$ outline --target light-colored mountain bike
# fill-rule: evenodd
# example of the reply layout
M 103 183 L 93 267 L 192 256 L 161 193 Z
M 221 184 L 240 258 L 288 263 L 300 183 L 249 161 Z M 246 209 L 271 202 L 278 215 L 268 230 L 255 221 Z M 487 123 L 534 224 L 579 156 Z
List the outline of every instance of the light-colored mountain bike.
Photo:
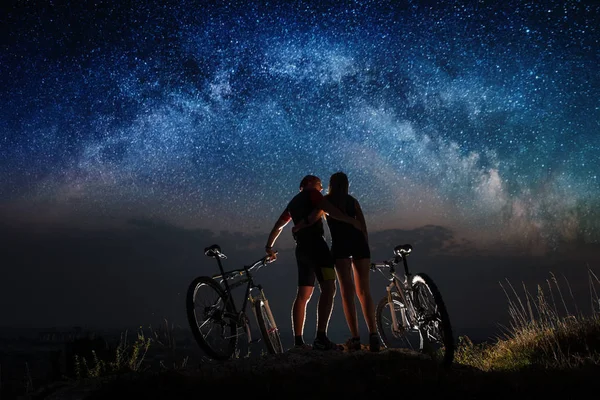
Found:
M 237 348 L 238 337 L 245 334 L 249 344 L 261 339 L 252 339 L 249 319 L 245 311 L 248 304 L 250 304 L 268 352 L 272 354 L 283 352 L 283 347 L 280 339 L 280 335 L 262 286 L 254 282 L 252 274 L 257 271 L 271 261 L 268 257 L 264 257 L 248 266 L 239 269 L 224 271 L 221 260 L 227 258 L 218 245 L 213 245 L 205 249 L 205 255 L 216 259 L 221 274 L 210 276 L 201 276 L 194 279 L 187 290 L 186 305 L 188 321 L 193 334 L 198 344 L 209 357 L 218 360 L 225 360 L 231 358 Z M 246 289 L 244 299 L 239 311 L 236 306 L 232 294 L 232 290 L 245 285 Z
M 451 366 L 454 357 L 455 345 L 452 330 L 447 310 L 440 293 L 437 287 L 429 276 L 423 273 L 411 274 L 408 268 L 407 259 L 412 250 L 410 243 L 394 247 L 394 257 L 386 261 L 371 264 L 371 270 L 381 272 L 390 283 L 386 287 L 386 294 L 377 305 L 376 312 L 377 329 L 383 343 L 386 348 L 410 348 L 428 354 L 445 366 Z M 402 262 L 404 269 L 404 276 L 400 275 L 396 269 Z M 387 269 L 387 273 L 382 272 Z

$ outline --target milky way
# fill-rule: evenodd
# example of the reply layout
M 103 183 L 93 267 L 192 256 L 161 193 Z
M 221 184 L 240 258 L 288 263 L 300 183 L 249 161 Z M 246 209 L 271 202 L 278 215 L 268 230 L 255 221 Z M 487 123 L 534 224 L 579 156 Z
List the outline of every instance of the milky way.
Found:
M 252 5 L 245 2 L 170 2 L 160 6 L 141 1 L 132 3 L 19 1 L 2 12 L 0 174 L 0 205 L 8 214 L 37 221 L 140 217 L 158 218 L 183 226 L 267 233 L 304 174 L 318 174 L 326 183 L 329 175 L 341 169 L 349 175 L 352 193 L 360 199 L 371 230 L 441 224 L 473 238 L 506 241 L 597 241 L 600 237 L 600 142 L 599 7 L 592 2 L 501 1 L 457 2 L 416 2 L 354 1 L 335 6 L 320 2 L 275 2 Z

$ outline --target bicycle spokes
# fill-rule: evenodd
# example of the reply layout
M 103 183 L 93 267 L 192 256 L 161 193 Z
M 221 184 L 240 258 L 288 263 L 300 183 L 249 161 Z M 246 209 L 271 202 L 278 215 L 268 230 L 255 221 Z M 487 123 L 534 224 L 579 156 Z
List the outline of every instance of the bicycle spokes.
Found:
M 426 285 L 416 285 L 414 290 L 416 294 L 415 302 L 415 306 L 417 310 L 418 318 L 418 324 L 426 334 L 428 340 L 432 340 L 439 343 L 443 343 L 443 333 L 441 329 L 441 316 L 432 293 Z
M 215 304 L 204 308 L 204 310 L 203 317 L 205 321 L 211 319 L 218 321 L 222 320 L 223 316 L 223 311 L 219 308 L 219 304 Z M 220 303 L 220 298 L 219 301 Z
M 379 335 L 385 347 L 390 348 L 403 348 L 416 349 L 416 343 L 414 339 L 415 331 L 412 330 L 407 320 L 407 310 L 398 293 L 390 293 L 392 301 L 390 305 L 388 296 L 385 296 L 378 304 L 376 313 Z
M 203 342 L 208 344 L 217 355 L 223 354 L 223 356 L 227 354 L 231 351 L 232 340 L 236 335 L 236 324 L 235 319 L 228 310 L 227 302 L 220 290 L 205 281 L 202 281 L 194 287 L 192 294 L 193 307 L 192 312 L 193 321 L 191 323 L 196 326 L 195 333 Z

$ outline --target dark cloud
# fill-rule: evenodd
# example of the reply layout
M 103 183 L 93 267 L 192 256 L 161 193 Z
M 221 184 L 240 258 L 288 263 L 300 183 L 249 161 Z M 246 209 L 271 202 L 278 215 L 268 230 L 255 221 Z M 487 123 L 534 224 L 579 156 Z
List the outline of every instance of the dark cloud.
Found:
M 422 227 L 408 230 L 398 229 L 392 229 L 370 233 L 370 239 L 371 249 L 374 256 L 383 257 L 385 253 L 387 257 L 391 257 L 393 248 L 398 245 L 405 244 L 411 244 L 417 252 L 427 254 L 432 254 L 447 251 L 447 244 L 454 241 L 454 234 L 452 230 L 439 226 L 427 225 Z

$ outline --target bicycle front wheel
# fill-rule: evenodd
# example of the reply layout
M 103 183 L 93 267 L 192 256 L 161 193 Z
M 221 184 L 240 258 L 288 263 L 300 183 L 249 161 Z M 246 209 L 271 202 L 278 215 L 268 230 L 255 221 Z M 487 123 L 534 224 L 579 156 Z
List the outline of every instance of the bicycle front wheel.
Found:
M 413 276 L 412 283 L 413 301 L 417 315 L 417 319 L 423 335 L 421 348 L 429 344 L 433 356 L 437 359 L 440 359 L 443 366 L 448 366 L 452 364 L 454 356 L 455 346 L 452 330 L 448 313 L 441 295 L 437 287 L 431 278 L 427 274 L 420 273 Z
M 257 320 L 257 323 L 261 331 L 262 336 L 265 342 L 267 349 L 270 354 L 274 354 L 283 353 L 283 348 L 280 337 L 280 334 L 268 305 L 268 301 L 264 298 L 258 299 L 254 302 L 254 309 Z
M 376 319 L 377 329 L 383 345 L 387 348 L 405 348 L 417 351 L 419 350 L 420 337 L 417 330 L 409 320 L 411 317 L 399 293 L 395 290 L 390 293 L 391 297 L 391 304 L 387 295 L 380 300 L 376 308 Z
M 234 315 L 233 305 L 228 300 L 226 293 L 216 281 L 209 277 L 203 276 L 195 279 L 189 286 L 186 299 L 186 311 L 191 330 L 199 346 L 210 357 L 217 360 L 225 360 L 230 358 L 234 352 L 237 344 L 237 325 Z

